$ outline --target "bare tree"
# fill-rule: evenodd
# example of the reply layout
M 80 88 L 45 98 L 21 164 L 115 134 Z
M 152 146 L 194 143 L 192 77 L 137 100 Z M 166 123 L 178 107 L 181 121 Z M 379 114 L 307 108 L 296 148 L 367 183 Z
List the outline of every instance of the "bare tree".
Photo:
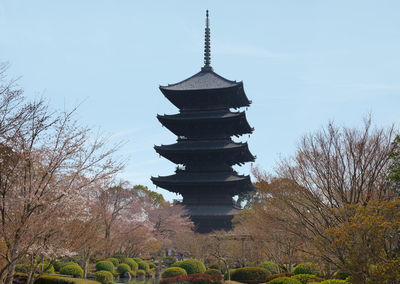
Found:
M 364 125 L 362 129 L 355 129 L 344 127 L 339 127 L 332 123 L 318 131 L 304 136 L 301 140 L 294 156 L 281 161 L 277 170 L 277 177 L 273 178 L 259 170 L 255 169 L 254 173 L 258 181 L 257 185 L 262 203 L 254 206 L 254 216 L 259 218 L 259 226 L 268 228 L 272 227 L 279 228 L 288 235 L 285 239 L 293 239 L 297 244 L 302 243 L 297 248 L 312 255 L 321 256 L 327 263 L 337 263 L 344 259 L 340 251 L 335 253 L 317 254 L 312 243 L 318 240 L 328 241 L 325 233 L 326 229 L 342 223 L 350 217 L 345 214 L 336 214 L 337 209 L 349 204 L 367 204 L 372 200 L 389 200 L 396 197 L 390 189 L 386 178 L 390 154 L 393 149 L 392 140 L 396 133 L 394 127 L 384 128 L 372 128 L 371 118 L 364 120 Z

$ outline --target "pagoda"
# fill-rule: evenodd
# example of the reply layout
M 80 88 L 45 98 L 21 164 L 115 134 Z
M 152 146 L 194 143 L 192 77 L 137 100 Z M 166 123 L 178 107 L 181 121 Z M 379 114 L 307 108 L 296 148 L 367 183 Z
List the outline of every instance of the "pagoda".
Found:
M 204 58 L 204 65 L 198 73 L 178 83 L 160 87 L 161 93 L 174 105 L 179 109 L 179 113 L 171 115 L 157 115 L 158 121 L 177 136 L 177 144 L 155 146 L 155 151 L 178 166 L 174 175 L 154 177 L 150 178 L 155 185 L 183 196 L 182 203 L 196 226 L 196 231 L 202 233 L 223 229 L 227 230 L 231 229 L 231 221 L 235 214 L 239 213 L 241 207 L 232 199 L 236 195 L 253 189 L 249 175 L 240 175 L 231 167 L 254 161 L 255 157 L 250 152 L 247 143 L 238 143 L 231 140 L 232 135 L 238 137 L 244 134 L 251 134 L 254 129 L 248 124 L 245 112 L 237 109 L 251 105 L 244 91 L 243 82 L 230 81 L 215 73 L 211 65 L 209 16 L 207 10 L 206 17 Z

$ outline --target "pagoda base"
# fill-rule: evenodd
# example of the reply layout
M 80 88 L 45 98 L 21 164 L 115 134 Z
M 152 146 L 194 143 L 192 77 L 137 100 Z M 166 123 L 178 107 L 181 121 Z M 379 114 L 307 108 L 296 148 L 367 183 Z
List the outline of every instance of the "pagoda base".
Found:
M 232 229 L 232 220 L 234 216 L 240 212 L 240 209 L 232 205 L 191 205 L 187 205 L 183 204 L 188 212 L 191 220 L 195 223 L 195 231 L 199 233 L 208 233 L 214 231 L 223 230 L 228 231 Z

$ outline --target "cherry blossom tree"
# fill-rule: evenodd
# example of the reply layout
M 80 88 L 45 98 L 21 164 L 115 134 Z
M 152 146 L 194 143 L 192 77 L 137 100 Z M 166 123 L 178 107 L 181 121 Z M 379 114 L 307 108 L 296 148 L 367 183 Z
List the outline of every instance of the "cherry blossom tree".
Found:
M 5 251 L 0 256 L 7 263 L 0 271 L 0 280 L 12 284 L 16 262 L 28 254 L 41 251 L 58 251 L 52 245 L 50 239 L 58 234 L 57 226 L 67 218 L 71 218 L 84 210 L 85 201 L 81 193 L 87 189 L 90 185 L 100 180 L 107 180 L 122 168 L 122 163 L 115 161 L 112 157 L 119 145 L 109 147 L 101 136 L 94 136 L 90 129 L 81 126 L 74 118 L 75 109 L 70 112 L 51 111 L 43 99 L 28 103 L 21 96 L 23 90 L 17 89 L 13 90 L 11 85 L 3 80 L 0 84 L 0 149 L 1 153 L 0 166 L 0 233 L 5 245 Z

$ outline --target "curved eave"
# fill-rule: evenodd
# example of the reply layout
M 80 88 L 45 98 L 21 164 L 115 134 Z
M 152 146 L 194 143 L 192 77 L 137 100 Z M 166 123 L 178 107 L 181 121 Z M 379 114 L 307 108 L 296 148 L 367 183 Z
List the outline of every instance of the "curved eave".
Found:
M 212 133 L 216 131 L 218 127 L 222 129 L 217 132 L 223 134 L 225 129 L 227 136 L 238 136 L 246 134 L 250 134 L 255 130 L 248 123 L 245 112 L 240 112 L 238 113 L 226 113 L 225 115 L 217 114 L 211 114 L 203 113 L 202 115 L 196 114 L 185 113 L 173 115 L 157 115 L 157 118 L 161 124 L 177 136 L 194 137 L 205 135 L 207 135 L 207 132 Z M 193 130 L 198 129 L 200 130 Z
M 219 175 L 211 174 L 202 174 L 178 173 L 173 175 L 167 176 L 151 177 L 151 181 L 157 186 L 165 189 L 172 192 L 184 194 L 186 192 L 190 192 L 194 190 L 200 190 L 204 189 L 211 190 L 226 190 L 233 194 L 238 194 L 242 192 L 250 191 L 254 189 L 249 176 L 229 175 L 231 176 L 220 176 L 220 178 L 215 178 Z
M 208 162 L 214 163 L 220 161 L 232 165 L 236 164 L 241 165 L 247 162 L 254 162 L 255 158 L 250 151 L 247 143 L 231 143 L 224 146 L 218 146 L 212 147 L 213 143 L 214 142 L 210 141 L 211 146 L 205 147 L 197 146 L 196 143 L 184 143 L 180 142 L 170 145 L 154 146 L 155 151 L 162 156 L 174 163 L 186 165 L 187 164 L 194 160 L 205 160 Z
M 224 106 L 232 108 L 237 108 L 250 106 L 251 102 L 247 97 L 244 91 L 243 82 L 239 81 L 235 85 L 223 88 L 196 89 L 178 90 L 169 89 L 164 86 L 159 86 L 160 90 L 168 100 L 178 108 L 181 109 L 194 109 L 211 108 L 215 107 L 216 108 Z M 218 102 L 214 105 L 204 104 L 201 102 Z M 209 100 L 204 98 L 209 95 Z

